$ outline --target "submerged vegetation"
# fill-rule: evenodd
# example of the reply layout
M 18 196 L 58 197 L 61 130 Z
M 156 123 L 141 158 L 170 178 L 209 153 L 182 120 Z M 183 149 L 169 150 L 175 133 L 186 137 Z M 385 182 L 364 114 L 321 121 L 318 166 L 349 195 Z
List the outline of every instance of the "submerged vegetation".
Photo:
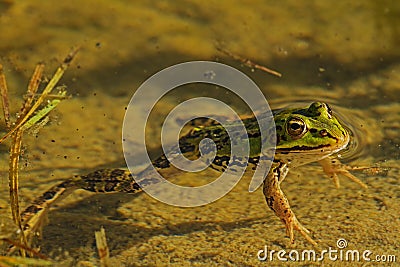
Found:
M 29 248 L 30 241 L 27 237 L 27 230 L 24 229 L 21 221 L 18 190 L 19 186 L 19 178 L 18 174 L 22 143 L 24 133 L 32 129 L 36 131 L 46 123 L 48 119 L 47 115 L 51 111 L 59 104 L 61 100 L 66 98 L 66 92 L 63 88 L 57 92 L 52 94 L 53 90 L 57 88 L 57 84 L 61 78 L 76 54 L 78 50 L 76 48 L 65 58 L 43 90 L 39 93 L 39 88 L 41 83 L 44 68 L 44 64 L 39 63 L 36 67 L 29 83 L 23 104 L 15 122 L 12 122 L 10 116 L 10 109 L 7 85 L 2 65 L 0 65 L 0 87 L 4 118 L 6 128 L 8 132 L 0 140 L 1 143 L 8 138 L 12 138 L 9 153 L 9 170 L 8 175 L 11 211 L 13 220 L 19 229 L 19 243 L 3 237 L 1 241 L 12 244 L 11 252 L 18 248 L 23 258 L 27 254 L 41 258 L 41 260 L 37 260 L 14 257 L 0 256 L 0 266 L 11 266 L 17 264 L 41 264 L 39 265 L 51 264 L 51 262 L 43 259 L 45 257 L 34 250 Z

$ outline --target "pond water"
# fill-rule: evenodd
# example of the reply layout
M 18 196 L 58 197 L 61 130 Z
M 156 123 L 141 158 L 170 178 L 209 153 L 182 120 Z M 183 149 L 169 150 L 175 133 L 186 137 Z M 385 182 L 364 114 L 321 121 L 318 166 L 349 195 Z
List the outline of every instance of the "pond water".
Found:
M 86 174 L 95 169 L 125 167 L 121 138 L 123 117 L 130 99 L 140 85 L 153 74 L 171 65 L 191 60 L 210 60 L 227 64 L 247 74 L 260 88 L 272 109 L 308 104 L 315 101 L 328 102 L 353 133 L 352 148 L 340 154 L 342 162 L 352 166 L 376 166 L 389 171 L 376 173 L 357 171 L 352 172 L 370 187 L 366 190 L 345 178 L 341 178 L 341 189 L 336 189 L 317 164 L 310 164 L 291 170 L 282 187 L 300 221 L 307 227 L 322 249 L 337 248 L 337 240 L 343 237 L 348 243 L 347 249 L 372 251 L 372 260 L 377 255 L 395 255 L 400 262 L 400 188 L 399 177 L 400 145 L 400 31 L 400 4 L 390 1 L 337 2 L 261 1 L 101 1 L 70 1 L 63 3 L 0 0 L 0 26 L 2 34 L 0 45 L 0 58 L 7 79 L 13 112 L 18 111 L 27 84 L 37 62 L 44 62 L 48 78 L 71 48 L 79 46 L 80 50 L 60 83 L 66 85 L 71 98 L 62 102 L 50 116 L 50 121 L 36 136 L 25 135 L 20 175 L 21 207 L 26 206 L 50 187 L 75 174 Z M 248 193 L 249 178 L 244 177 L 228 195 L 209 205 L 193 208 L 183 208 L 166 205 L 144 194 L 95 194 L 79 190 L 58 204 L 58 208 L 48 213 L 49 221 L 35 245 L 46 255 L 57 261 L 59 266 L 97 266 L 99 262 L 94 237 L 101 226 L 105 228 L 112 262 L 116 266 L 266 266 L 281 263 L 276 257 L 273 262 L 260 262 L 256 254 L 267 246 L 269 250 L 294 249 L 300 251 L 313 248 L 301 235 L 295 233 L 296 243 L 289 248 L 283 225 L 268 208 L 261 190 Z M 191 84 L 171 93 L 161 101 L 147 123 L 147 145 L 151 154 L 156 155 L 160 150 L 159 139 L 163 118 L 178 104 L 193 97 L 204 96 L 217 98 L 242 113 L 247 112 L 236 95 L 218 87 Z M 6 236 L 15 231 L 10 214 L 8 192 L 8 143 L 1 144 L 0 236 Z M 283 73 L 281 78 L 248 67 L 219 51 L 218 47 Z M 326 259 L 322 262 L 285 262 L 289 266 L 344 266 L 356 263 Z M 193 174 L 181 175 L 170 173 L 177 182 L 194 178 Z M 192 108 L 213 113 L 212 107 L 205 106 Z M 219 175 L 209 170 L 205 175 L 210 179 Z

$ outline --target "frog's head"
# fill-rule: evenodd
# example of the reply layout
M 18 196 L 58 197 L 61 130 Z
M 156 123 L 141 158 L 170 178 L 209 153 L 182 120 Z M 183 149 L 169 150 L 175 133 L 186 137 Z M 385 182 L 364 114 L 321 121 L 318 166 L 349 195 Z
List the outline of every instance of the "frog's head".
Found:
M 348 143 L 350 138 L 349 133 L 332 113 L 331 109 L 326 103 L 314 102 L 308 107 L 295 109 L 285 110 L 275 115 L 275 119 L 277 138 L 277 150 L 283 154 L 300 152 L 306 154 L 315 154 L 322 157 L 332 154 L 344 148 Z

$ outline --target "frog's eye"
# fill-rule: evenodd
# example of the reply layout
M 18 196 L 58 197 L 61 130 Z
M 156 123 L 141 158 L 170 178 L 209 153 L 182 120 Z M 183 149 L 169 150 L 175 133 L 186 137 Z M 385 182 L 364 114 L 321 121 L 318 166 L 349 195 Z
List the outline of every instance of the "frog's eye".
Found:
M 305 123 L 302 119 L 298 118 L 292 118 L 287 122 L 286 129 L 288 133 L 293 139 L 297 139 L 302 137 L 306 132 L 307 128 Z

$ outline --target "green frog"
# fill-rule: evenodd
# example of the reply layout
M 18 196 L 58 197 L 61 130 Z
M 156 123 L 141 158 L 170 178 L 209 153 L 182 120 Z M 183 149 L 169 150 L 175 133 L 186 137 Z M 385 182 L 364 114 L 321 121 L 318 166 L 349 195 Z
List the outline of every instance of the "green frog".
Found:
M 351 138 L 349 130 L 342 125 L 326 103 L 314 102 L 308 106 L 299 108 L 290 108 L 273 111 L 276 130 L 276 148 L 271 167 L 263 182 L 263 192 L 268 206 L 284 224 L 291 243 L 294 243 L 294 231 L 298 231 L 305 239 L 313 245 L 318 245 L 310 236 L 308 231 L 297 219 L 284 193 L 281 189 L 281 184 L 291 168 L 313 162 L 319 162 L 322 166 L 325 173 L 334 181 L 335 185 L 339 187 L 338 174 L 344 175 L 365 188 L 368 186 L 350 173 L 347 168 L 331 156 L 345 148 L 348 144 Z M 31 235 L 40 230 L 43 219 L 50 206 L 76 189 L 84 189 L 89 191 L 106 193 L 113 192 L 138 193 L 146 186 L 155 185 L 160 182 L 159 178 L 149 175 L 150 167 L 134 175 L 125 169 L 106 169 L 95 171 L 86 175 L 78 175 L 66 180 L 51 188 L 24 210 L 22 214 L 22 222 L 26 233 Z M 205 138 L 211 138 L 215 143 L 217 152 L 210 167 L 219 171 L 224 171 L 230 159 L 230 152 L 231 142 L 228 137 L 226 130 L 214 120 L 203 118 L 198 118 L 191 121 L 192 129 L 179 139 L 179 147 L 185 157 L 194 158 L 201 156 L 199 145 L 200 141 Z M 245 126 L 249 137 L 250 149 L 249 157 L 245 158 L 247 166 L 254 169 L 260 161 L 260 134 L 257 121 L 253 116 L 242 120 Z M 158 172 L 170 168 L 171 165 L 166 156 L 162 155 L 151 162 Z M 141 179 L 140 185 L 134 181 L 137 177 Z

